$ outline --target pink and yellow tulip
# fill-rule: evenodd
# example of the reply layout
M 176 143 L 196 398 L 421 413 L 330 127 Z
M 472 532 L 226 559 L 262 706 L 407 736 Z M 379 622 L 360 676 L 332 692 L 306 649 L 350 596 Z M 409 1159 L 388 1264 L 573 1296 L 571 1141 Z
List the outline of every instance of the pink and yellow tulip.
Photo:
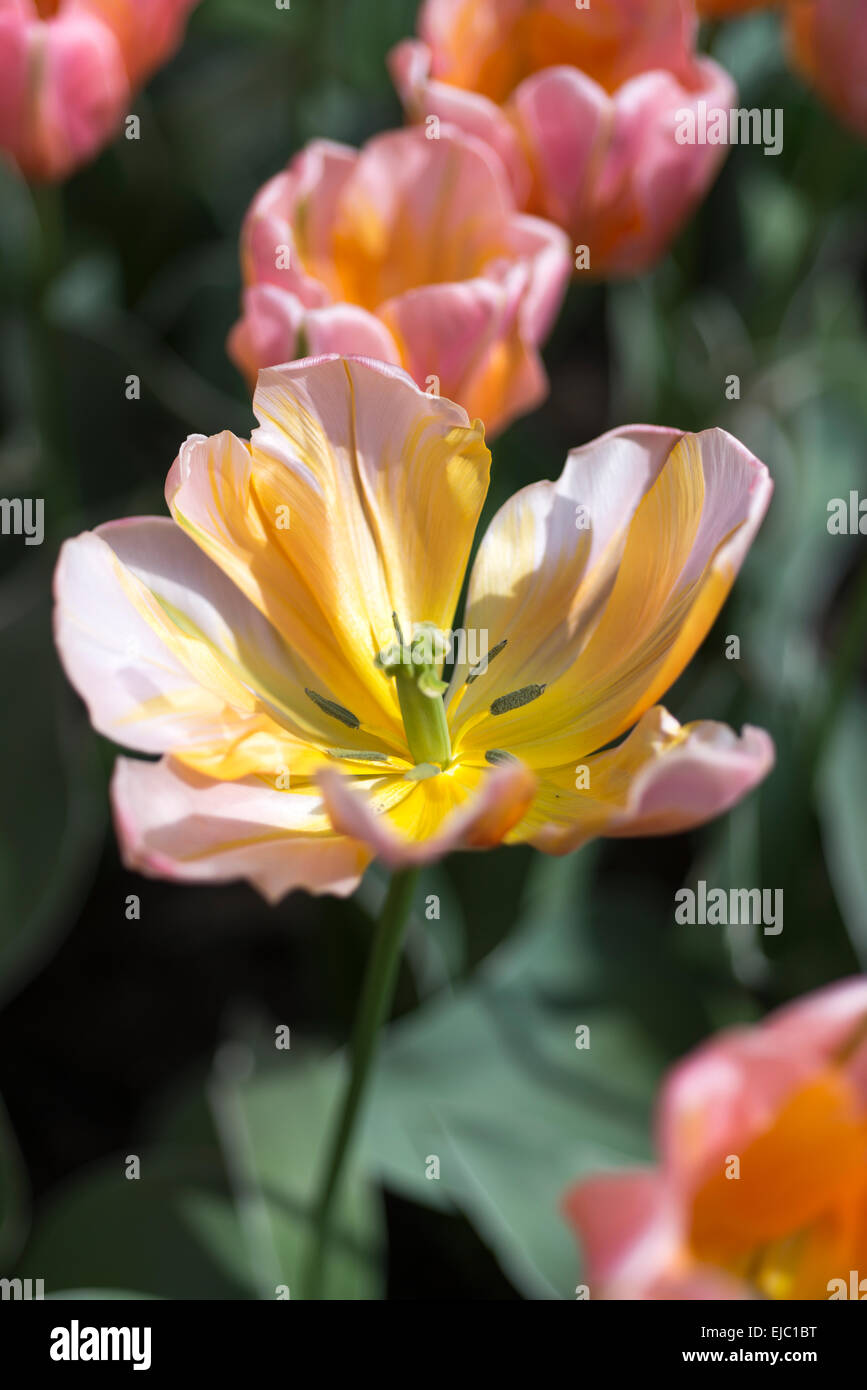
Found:
M 92 157 L 115 133 L 137 87 L 177 47 L 189 11 L 198 0 L 0 0 L 0 145 L 25 177 L 35 180 L 59 180 Z
M 732 1029 L 707 1042 L 676 1067 L 664 1086 L 658 1111 L 660 1163 L 657 1169 L 590 1178 L 568 1193 L 564 1206 L 584 1245 L 591 1296 L 632 1299 L 819 1299 L 850 1297 L 851 1271 L 860 1271 L 867 1292 L 867 977 L 825 988 L 773 1014 L 758 1026 Z
M 402 41 L 391 53 L 390 68 L 408 114 L 417 122 L 435 115 L 485 140 L 504 161 L 519 205 L 566 228 L 574 245 L 589 247 L 589 270 L 596 275 L 632 274 L 656 262 L 707 189 L 725 152 L 722 146 L 677 143 L 678 113 L 699 107 L 729 109 L 736 97 L 732 81 L 718 65 L 693 53 L 696 17 L 687 0 L 606 0 L 581 10 L 570 0 L 425 0 L 420 13 L 419 39 Z
M 171 518 L 136 518 L 108 525 L 64 544 L 56 575 L 56 640 L 66 670 L 100 733 L 160 761 L 119 759 L 112 784 L 116 823 L 125 862 L 142 872 L 182 880 L 247 879 L 272 901 L 293 888 L 348 894 L 373 855 L 396 868 L 429 862 L 451 850 L 527 841 L 558 854 L 595 837 L 668 833 L 699 824 L 730 807 L 768 773 L 774 754 L 768 735 L 748 727 L 740 737 L 716 722 L 682 726 L 656 702 L 692 657 L 720 609 L 769 502 L 771 486 L 765 467 L 720 429 L 693 435 L 656 427 L 626 427 L 571 452 L 559 481 L 531 484 L 500 508 L 484 537 L 470 576 L 463 632 L 481 634 L 476 655 L 461 647 L 446 691 L 432 638 L 453 623 L 474 532 L 487 490 L 490 459 L 481 424 L 452 402 L 423 393 L 401 369 L 370 360 L 324 357 L 261 372 L 254 402 L 259 425 L 248 444 L 229 433 L 187 439 L 169 475 L 166 492 Z
M 549 223 L 518 213 L 497 159 L 482 143 L 443 128 L 433 140 L 419 129 L 391 132 L 371 140 L 361 151 L 321 140 L 310 145 L 260 191 L 249 210 L 242 234 L 243 314 L 230 335 L 229 351 L 252 385 L 260 368 L 305 356 L 331 352 L 365 355 L 405 368 L 419 385 L 459 402 L 491 432 L 540 403 L 548 388 L 538 348 L 557 312 L 569 274 L 570 256 L 567 238 Z

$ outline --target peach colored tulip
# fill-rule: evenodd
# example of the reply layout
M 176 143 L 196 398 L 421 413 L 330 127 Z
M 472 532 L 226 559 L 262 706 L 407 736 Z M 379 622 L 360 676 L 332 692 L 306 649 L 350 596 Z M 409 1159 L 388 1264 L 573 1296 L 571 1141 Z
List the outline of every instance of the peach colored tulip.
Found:
M 559 307 L 570 269 L 569 245 L 563 233 L 547 222 L 518 213 L 499 163 L 484 144 L 443 127 L 435 140 L 419 129 L 390 132 L 373 139 L 360 151 L 325 141 L 313 142 L 259 192 L 248 213 L 242 234 L 243 316 L 230 335 L 229 353 L 253 385 L 259 368 L 305 356 L 333 352 L 370 356 L 406 368 L 419 385 L 459 402 L 492 433 L 540 403 L 548 389 L 538 349 Z
M 112 784 L 117 829 L 126 864 L 145 873 L 181 880 L 247 879 L 272 901 L 296 886 L 316 892 L 350 893 L 373 855 L 395 867 L 430 862 L 451 850 L 525 841 L 562 854 L 593 837 L 667 833 L 696 825 L 726 810 L 768 773 L 774 754 L 767 734 L 704 722 L 681 727 L 658 703 L 712 625 L 762 518 L 772 489 L 765 468 L 722 430 L 693 435 L 647 426 L 617 430 L 571 453 L 558 483 L 539 482 L 516 494 L 493 518 L 474 563 L 451 683 L 446 692 L 437 640 L 452 624 L 487 486 L 490 458 L 480 427 L 457 404 L 422 392 L 401 369 L 380 362 L 331 356 L 264 370 L 253 402 L 260 425 L 247 444 L 229 433 L 187 440 L 166 482 L 169 518 L 137 518 L 104 526 L 64 544 L 56 575 L 56 639 L 65 668 L 101 733 L 160 762 L 119 759 Z
M 735 87 L 720 66 L 693 53 L 696 18 L 687 0 L 608 0 L 579 10 L 571 0 L 425 0 L 419 16 L 420 39 L 401 42 L 390 54 L 391 72 L 410 118 L 418 122 L 440 117 L 487 141 L 507 167 L 519 205 L 562 225 L 576 246 L 589 247 L 589 271 L 597 275 L 632 274 L 657 261 L 710 184 L 725 153 L 725 146 L 677 143 L 678 113 L 699 105 L 728 110 L 735 101 Z
M 59 180 L 92 157 L 116 133 L 136 86 L 175 48 L 188 12 L 198 0 L 0 0 L 0 146 L 25 177 L 35 180 Z
M 731 1299 L 757 1297 L 818 1300 L 852 1296 L 850 1272 L 859 1270 L 867 1293 L 867 978 L 861 977 L 820 990 L 769 1016 L 759 1026 L 731 1029 L 708 1041 L 675 1068 L 664 1085 L 659 1108 L 659 1165 L 656 1169 L 611 1174 L 581 1181 L 568 1195 L 564 1206 L 584 1245 L 591 1296 L 634 1299 Z
M 862 0 L 790 0 L 787 11 L 789 45 L 794 64 L 839 118 L 863 138 L 867 138 L 867 8 Z

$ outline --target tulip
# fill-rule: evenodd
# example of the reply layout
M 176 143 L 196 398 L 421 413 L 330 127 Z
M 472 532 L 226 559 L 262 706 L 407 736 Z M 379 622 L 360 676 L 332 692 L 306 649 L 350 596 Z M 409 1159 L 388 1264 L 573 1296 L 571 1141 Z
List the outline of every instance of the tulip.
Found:
M 38 181 L 62 179 L 93 156 L 115 134 L 137 86 L 175 47 L 187 14 L 195 0 L 0 0 L 0 145 L 25 177 Z
M 822 989 L 770 1015 L 759 1026 L 730 1029 L 704 1044 L 676 1067 L 663 1086 L 658 1115 L 660 1161 L 657 1168 L 589 1178 L 577 1185 L 565 1198 L 565 1211 L 584 1244 L 591 1293 L 617 1299 L 733 1299 L 763 1297 L 786 1300 L 848 1297 L 852 1270 L 867 1276 L 867 977 Z
M 793 63 L 840 119 L 863 138 L 867 139 L 867 83 L 864 76 L 867 65 L 867 12 L 861 0 L 789 0 L 787 12 L 789 45 Z
M 678 143 L 676 129 L 685 111 L 706 107 L 728 110 L 736 99 L 733 83 L 718 65 L 694 54 L 695 14 L 683 0 L 620 0 L 579 9 L 569 0 L 426 0 L 419 17 L 420 39 L 403 41 L 390 54 L 390 70 L 411 120 L 444 119 L 485 140 L 505 163 L 519 205 L 566 228 L 575 247 L 587 247 L 576 268 L 607 277 L 643 271 L 660 257 L 712 182 L 726 149 L 720 145 Z
M 99 732 L 160 762 L 120 758 L 112 781 L 115 818 L 125 863 L 145 873 L 180 880 L 248 879 L 271 901 L 298 886 L 314 892 L 350 893 L 373 855 L 395 868 L 429 863 L 452 850 L 526 841 L 560 854 L 596 837 L 667 833 L 696 825 L 726 810 L 767 774 L 774 756 L 767 734 L 704 722 L 682 726 L 656 702 L 685 666 L 713 622 L 766 509 L 771 489 L 766 469 L 723 430 L 691 435 L 656 427 L 621 428 L 570 454 L 560 480 L 525 487 L 500 509 L 483 539 L 470 577 L 465 622 L 448 691 L 441 680 L 440 636 L 451 628 L 491 465 L 481 426 L 453 402 L 423 393 L 401 369 L 379 362 L 330 356 L 262 371 L 253 404 L 260 425 L 247 444 L 230 433 L 187 439 L 168 477 L 166 494 L 171 517 L 118 521 L 64 543 L 57 568 L 55 634 L 63 664 Z
M 310 354 L 337 353 L 368 356 L 406 368 L 419 385 L 459 402 L 492 432 L 540 403 L 548 388 L 538 349 L 558 309 L 571 267 L 568 241 L 558 229 L 541 220 L 518 213 L 499 162 L 483 144 L 442 127 L 431 139 L 420 129 L 391 132 L 373 139 L 361 150 L 316 140 L 260 191 L 247 214 L 242 235 L 243 315 L 230 334 L 229 352 L 253 386 L 259 369 Z

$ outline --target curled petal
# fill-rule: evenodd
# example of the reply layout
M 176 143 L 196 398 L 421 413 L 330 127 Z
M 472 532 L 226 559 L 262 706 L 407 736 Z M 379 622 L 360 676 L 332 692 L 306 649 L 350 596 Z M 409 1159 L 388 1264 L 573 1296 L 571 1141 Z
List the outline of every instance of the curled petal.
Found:
M 294 889 L 346 896 L 354 891 L 370 857 L 364 846 L 332 834 L 317 794 L 274 790 L 252 777 L 238 782 L 215 782 L 168 759 L 155 763 L 119 758 L 112 781 L 112 799 L 117 833 L 125 865 L 145 875 L 189 882 L 220 882 L 244 878 L 272 904 Z
M 773 743 L 765 731 L 747 726 L 739 737 L 724 725 L 706 722 L 682 726 L 665 710 L 658 706 L 647 712 L 627 739 L 617 747 L 586 759 L 588 792 L 576 791 L 575 763 L 563 771 L 543 775 L 541 793 L 533 809 L 533 824 L 547 813 L 557 816 L 532 836 L 536 847 L 552 853 L 564 853 L 575 849 L 595 835 L 629 837 L 680 832 L 702 824 L 726 812 L 765 778 L 774 764 Z
M 500 158 L 507 172 L 518 206 L 524 206 L 530 193 L 531 174 L 514 125 L 501 107 L 484 95 L 433 79 L 431 75 L 432 53 L 427 44 L 414 40 L 403 40 L 393 49 L 388 58 L 389 69 L 399 95 L 410 118 L 415 121 L 425 121 L 432 115 L 442 122 L 451 124 L 485 142 Z
M 677 127 L 703 102 L 707 110 L 729 110 L 735 99 L 735 87 L 726 73 L 710 60 L 698 58 L 685 77 L 664 70 L 644 73 L 627 82 L 611 95 L 584 73 L 572 68 L 554 67 L 528 78 L 514 93 L 509 107 L 535 178 L 529 206 L 566 227 L 575 242 L 589 247 L 592 274 L 635 274 L 658 259 L 707 190 L 727 150 L 723 145 L 678 142 Z
M 242 317 L 229 334 L 228 349 L 232 359 L 254 387 L 262 364 L 277 364 L 310 356 L 316 357 L 338 353 L 367 357 L 400 366 L 400 352 L 387 327 L 374 315 L 351 304 L 334 304 L 308 310 L 294 294 L 270 284 L 253 285 L 244 291 Z
M 529 770 L 517 763 L 491 769 L 478 779 L 475 791 L 468 794 L 465 786 L 443 772 L 404 791 L 400 800 L 393 803 L 400 815 L 393 818 L 376 810 L 370 797 L 334 769 L 324 768 L 318 773 L 318 781 L 335 831 L 366 843 L 377 857 L 393 868 L 432 863 L 456 849 L 478 849 L 495 847 L 521 818 L 532 800 L 535 780 Z

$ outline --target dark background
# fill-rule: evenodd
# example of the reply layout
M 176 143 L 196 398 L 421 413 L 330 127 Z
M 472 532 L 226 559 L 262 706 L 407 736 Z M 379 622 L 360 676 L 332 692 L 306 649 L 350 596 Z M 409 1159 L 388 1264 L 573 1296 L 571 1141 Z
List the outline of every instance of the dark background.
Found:
M 676 716 L 763 724 L 777 740 L 779 766 L 764 788 L 729 816 L 692 836 L 602 845 L 560 862 L 513 849 L 455 859 L 422 875 L 391 1031 L 345 1205 L 331 1296 L 410 1298 L 568 1297 L 580 1276 L 579 1252 L 556 1210 L 565 1186 L 584 1172 L 650 1155 L 652 1095 L 665 1066 L 712 1031 L 863 967 L 867 959 L 867 733 L 864 698 L 867 573 L 864 538 L 828 535 L 827 502 L 867 486 L 867 344 L 864 330 L 867 155 L 787 70 L 775 17 L 761 14 L 704 35 L 741 87 L 741 104 L 784 109 L 784 152 L 734 148 L 701 211 L 654 273 L 613 285 L 574 285 L 546 351 L 552 397 L 493 444 L 494 480 L 486 516 L 519 485 L 559 473 L 567 449 L 627 421 L 730 429 L 769 465 L 777 486 L 771 512 L 720 621 L 666 703 Z M 121 868 L 107 816 L 106 784 L 116 750 L 95 736 L 59 669 L 50 639 L 50 574 L 62 539 L 115 516 L 164 512 L 163 479 L 186 433 L 251 429 L 249 401 L 223 346 L 238 305 L 239 222 L 256 188 L 314 135 L 356 143 L 402 119 L 383 64 L 389 46 L 415 26 L 411 0 L 300 0 L 285 12 L 265 0 L 203 0 L 181 51 L 135 101 L 142 139 L 118 141 L 64 186 L 35 195 L 5 174 L 0 189 L 2 428 L 0 494 L 45 497 L 46 541 L 39 549 L 0 539 L 0 1097 L 0 1272 L 44 1277 L 47 1289 L 127 1289 L 170 1297 L 262 1297 L 295 1278 L 320 1143 L 337 1082 L 383 877 L 374 870 L 350 902 L 294 895 L 272 910 L 246 887 L 194 888 L 140 879 Z M 784 932 L 674 925 L 674 891 L 701 878 L 713 885 L 784 888 Z M 575 1052 L 575 1027 L 591 1024 L 591 1052 Z M 275 1024 L 291 1026 L 291 1050 L 274 1049 Z M 129 373 L 141 376 L 141 400 L 125 399 Z M 424 1177 L 429 1154 L 442 1158 L 439 1182 Z M 740 375 L 740 400 L 725 399 L 725 378 Z M 725 659 L 727 635 L 740 636 L 740 660 Z M 440 896 L 440 920 L 425 919 L 427 895 Z M 124 1175 L 131 1154 L 142 1156 L 138 1183 Z M 126 918 L 127 895 L 140 897 L 140 921 Z

